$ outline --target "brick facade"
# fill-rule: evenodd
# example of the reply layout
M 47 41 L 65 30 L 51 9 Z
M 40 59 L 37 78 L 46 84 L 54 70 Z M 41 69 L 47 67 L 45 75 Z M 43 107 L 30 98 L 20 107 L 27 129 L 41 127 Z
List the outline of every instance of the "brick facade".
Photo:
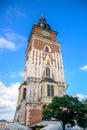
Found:
M 26 83 L 26 96 L 25 103 L 23 99 L 22 101 L 20 97 L 22 97 L 23 93 L 22 89 L 24 89 L 23 84 L 19 90 L 19 97 L 17 107 L 20 110 L 16 110 L 15 119 L 16 120 L 23 122 L 27 125 L 27 126 L 38 122 L 41 121 L 42 117 L 42 112 L 45 107 L 49 104 L 54 96 L 62 96 L 66 94 L 66 92 L 67 84 L 65 83 L 64 74 L 64 69 L 63 65 L 61 49 L 60 50 L 61 44 L 56 40 L 57 34 L 58 33 L 52 30 L 51 31 L 49 24 L 47 24 L 45 19 L 43 18 L 41 18 L 40 22 L 37 24 L 33 26 L 28 42 L 27 50 L 26 51 L 26 59 L 24 75 L 24 80 Z M 52 86 L 53 90 L 48 91 L 48 87 Z M 42 26 L 43 24 L 43 28 Z M 24 112 L 23 110 L 24 108 Z
M 30 109 L 30 122 L 29 122 L 32 126 L 32 124 L 40 122 L 42 119 L 42 110 L 38 109 Z

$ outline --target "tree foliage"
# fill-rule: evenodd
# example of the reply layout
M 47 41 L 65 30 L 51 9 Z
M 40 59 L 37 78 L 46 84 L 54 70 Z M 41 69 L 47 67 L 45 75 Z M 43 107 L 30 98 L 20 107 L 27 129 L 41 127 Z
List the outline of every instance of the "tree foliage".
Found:
M 82 116 L 78 117 L 77 124 L 85 129 L 86 127 L 87 129 L 87 102 L 84 102 L 83 115 L 85 116 Z M 85 101 L 87 101 L 86 99 Z
M 52 117 L 62 122 L 63 130 L 65 130 L 65 125 L 67 124 L 71 124 L 71 126 L 74 126 L 77 120 L 78 125 L 82 127 L 85 127 L 83 126 L 87 127 L 87 123 L 85 123 L 84 124 L 85 120 L 87 122 L 86 113 L 87 113 L 87 109 L 86 105 L 79 101 L 77 97 L 73 97 L 68 95 L 65 95 L 61 97 L 57 97 L 57 96 L 53 98 L 52 102 L 48 105 L 47 110 L 46 108 L 43 112 L 43 119 L 46 120 L 51 120 Z M 83 119 L 83 124 L 81 121 Z

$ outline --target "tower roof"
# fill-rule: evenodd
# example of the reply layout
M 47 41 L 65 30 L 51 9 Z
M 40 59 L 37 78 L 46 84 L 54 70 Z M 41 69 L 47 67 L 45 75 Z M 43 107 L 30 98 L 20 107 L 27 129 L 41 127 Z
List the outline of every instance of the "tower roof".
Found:
M 41 19 L 40 17 L 38 24 L 37 22 L 37 26 L 48 30 L 51 30 L 51 28 L 49 24 L 47 22 L 43 14 L 41 17 Z

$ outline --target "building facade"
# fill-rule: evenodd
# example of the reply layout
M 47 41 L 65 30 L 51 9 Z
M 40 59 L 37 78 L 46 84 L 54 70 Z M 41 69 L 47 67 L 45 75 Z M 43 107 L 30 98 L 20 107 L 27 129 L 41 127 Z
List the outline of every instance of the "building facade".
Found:
M 64 75 L 64 71 L 62 55 L 61 50 L 61 45 L 57 40 L 57 32 L 52 30 L 50 26 L 47 22 L 43 15 L 37 24 L 33 25 L 32 32 L 31 30 L 30 36 L 28 41 L 28 45 L 26 51 L 26 60 L 24 74 L 24 82 L 19 88 L 19 94 L 17 106 L 15 116 L 15 120 L 23 124 L 26 124 L 27 126 L 38 122 L 41 121 L 42 117 L 42 112 L 47 106 L 51 101 L 54 96 L 62 96 L 66 94 L 67 85 L 65 82 Z
M 0 130 L 2 130 L 2 128 L 14 122 L 12 121 L 0 120 Z

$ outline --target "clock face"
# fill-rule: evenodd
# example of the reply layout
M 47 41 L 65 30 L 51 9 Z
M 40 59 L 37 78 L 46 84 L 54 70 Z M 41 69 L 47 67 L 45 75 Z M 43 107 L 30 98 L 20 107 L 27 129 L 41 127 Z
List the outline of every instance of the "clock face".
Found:
M 50 33 L 46 31 L 42 31 L 42 35 L 46 37 L 49 37 L 50 35 Z

